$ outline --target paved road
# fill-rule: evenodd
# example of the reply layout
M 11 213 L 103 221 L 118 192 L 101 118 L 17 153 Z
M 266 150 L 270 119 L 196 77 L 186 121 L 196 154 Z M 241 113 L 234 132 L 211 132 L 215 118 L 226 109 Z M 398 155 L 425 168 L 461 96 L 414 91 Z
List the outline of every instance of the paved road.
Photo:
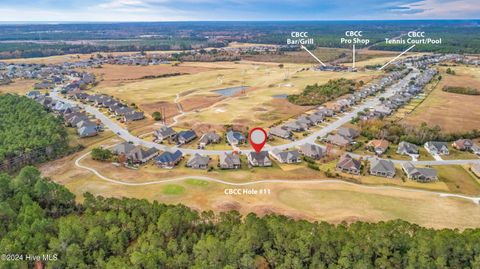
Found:
M 361 111 L 367 108 L 375 107 L 381 104 L 380 98 L 387 98 L 395 94 L 397 90 L 401 89 L 409 83 L 411 78 L 419 74 L 419 70 L 415 69 L 398 82 L 387 88 L 385 92 L 370 99 L 359 105 L 354 106 L 352 110 L 342 115 L 335 121 L 330 123 L 326 126 L 319 130 L 302 139 L 290 142 L 286 144 L 274 146 L 266 145 L 265 149 L 270 150 L 276 148 L 282 150 L 302 145 L 306 143 L 314 143 L 318 137 L 322 137 L 335 130 L 347 123 Z M 131 142 L 137 145 L 141 145 L 147 147 L 153 147 L 163 151 L 174 151 L 178 149 L 185 154 L 189 154 L 218 155 L 229 151 L 227 150 L 213 150 L 180 148 L 176 146 L 168 146 L 149 141 L 144 140 L 129 133 L 128 131 L 94 107 L 87 105 L 80 105 L 87 112 L 93 115 L 103 123 L 107 128 L 111 130 L 124 140 Z M 476 160 L 447 160 L 425 161 L 413 161 L 414 164 L 425 165 L 438 165 L 465 164 L 475 162 L 480 162 L 480 158 Z M 53 99 L 76 105 L 76 102 L 64 98 L 59 95 L 57 90 L 53 90 L 50 95 Z M 392 160 L 396 163 L 403 163 L 408 161 L 402 160 Z M 247 153 L 253 150 L 242 150 L 242 153 Z M 368 159 L 370 156 L 361 156 Z

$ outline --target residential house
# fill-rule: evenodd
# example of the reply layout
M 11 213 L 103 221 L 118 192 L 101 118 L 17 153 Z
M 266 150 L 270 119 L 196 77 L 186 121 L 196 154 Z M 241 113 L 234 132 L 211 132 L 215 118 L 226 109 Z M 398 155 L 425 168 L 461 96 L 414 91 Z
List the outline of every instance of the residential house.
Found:
M 354 129 L 345 127 L 342 127 L 337 130 L 337 134 L 338 134 L 347 138 L 353 139 L 359 136 L 359 132 Z
M 435 169 L 429 168 L 418 168 L 414 166 L 411 162 L 407 162 L 403 164 L 402 163 L 402 168 L 405 173 L 409 179 L 412 179 L 423 183 L 438 180 L 438 175 Z
M 192 130 L 188 130 L 186 131 L 182 131 L 178 133 L 175 137 L 175 138 L 177 145 L 182 145 L 190 142 L 196 138 L 198 138 L 197 137 L 196 133 Z
M 425 149 L 430 153 L 434 155 L 448 155 L 449 153 L 448 145 L 446 142 L 430 141 L 424 144 Z
M 462 151 L 467 151 L 471 150 L 471 149 L 473 145 L 474 144 L 472 140 L 468 139 L 460 139 L 453 142 L 452 145 L 455 149 Z
M 377 155 L 381 155 L 386 152 L 389 146 L 389 142 L 387 140 L 383 139 L 377 140 L 379 139 L 374 139 L 376 140 L 371 140 L 367 145 L 367 149 L 374 152 Z
M 129 113 L 128 113 L 124 115 L 124 120 L 125 122 L 141 120 L 144 119 L 144 112 L 131 111 L 133 112 Z
M 418 155 L 419 153 L 418 146 L 414 144 L 405 141 L 401 141 L 403 142 L 400 142 L 397 148 L 397 153 L 403 155 Z
M 375 158 L 370 161 L 370 174 L 373 175 L 384 177 L 392 178 L 394 177 L 396 172 L 394 164 L 391 160 L 387 160 L 376 158 Z
M 31 91 L 26 94 L 26 96 L 30 99 L 35 99 L 41 96 L 42 95 L 39 91 L 33 90 L 35 91 Z
M 182 159 L 182 154 L 180 150 L 178 150 L 174 152 L 167 152 L 169 151 L 164 152 L 155 158 L 155 162 L 159 167 L 164 168 L 170 169 L 177 165 Z
M 135 112 L 135 110 L 131 108 L 124 106 L 120 107 L 116 107 L 113 111 L 116 116 L 125 116 L 127 114 L 131 114 Z
M 277 149 L 273 149 L 275 150 L 270 151 L 270 153 L 275 159 L 281 163 L 285 163 L 290 164 L 297 163 L 301 162 L 301 159 L 300 154 L 298 150 L 295 150 L 281 151 Z
M 126 154 L 126 158 L 133 163 L 139 164 L 140 163 L 145 163 L 157 156 L 159 152 L 159 150 L 153 147 L 146 150 L 140 146 L 137 146 L 132 149 Z
M 154 131 L 154 136 L 156 137 L 156 141 L 162 142 L 163 141 L 167 139 L 173 139 L 176 135 L 177 133 L 171 127 L 164 125 L 158 129 Z
M 113 154 L 118 155 L 124 154 L 127 155 L 134 149 L 135 149 L 135 145 L 134 145 L 131 143 L 127 142 L 123 142 L 123 143 L 118 144 L 111 148 L 110 150 Z
M 320 159 L 326 155 L 326 154 L 325 150 L 321 147 L 317 145 L 308 143 L 304 144 L 299 147 L 300 152 L 305 156 L 309 157 L 316 160 Z
M 357 175 L 359 175 L 361 171 L 361 164 L 360 160 L 354 158 L 349 154 L 346 154 L 342 155 L 336 166 L 336 170 L 346 173 Z
M 210 158 L 209 156 L 204 156 L 197 153 L 195 153 L 188 161 L 186 166 L 190 168 L 197 169 L 207 169 L 209 164 Z
M 323 107 L 319 107 L 317 112 L 314 113 L 317 114 L 321 115 L 325 117 L 333 117 L 335 115 L 335 111 L 331 109 Z
M 96 136 L 98 134 L 97 127 L 92 125 L 86 125 L 88 126 L 84 126 L 76 130 L 81 138 Z
M 298 121 L 292 121 L 285 123 L 283 126 L 283 128 L 291 131 L 298 132 L 302 132 L 309 128 L 310 127 L 306 124 Z
M 307 116 L 303 115 L 297 118 L 297 122 L 308 127 L 311 127 L 317 124 L 309 117 L 311 116 Z
M 213 144 L 217 144 L 219 143 L 221 138 L 220 137 L 217 133 L 213 132 L 208 132 L 204 134 L 203 134 L 199 140 L 198 148 L 203 149 L 207 146 L 205 145 Z
M 347 137 L 337 134 L 331 135 L 330 133 L 325 139 L 326 142 L 337 146 L 344 147 L 345 147 L 351 144 L 353 141 L 351 138 Z
M 293 135 L 291 131 L 285 128 L 280 127 L 276 126 L 278 127 L 274 127 L 269 130 L 269 135 L 271 135 L 279 137 L 284 139 L 288 139 L 291 140 Z
M 261 167 L 272 166 L 272 163 L 270 159 L 269 160 L 268 152 L 266 151 L 261 151 L 257 153 L 253 151 L 247 154 L 247 158 L 249 162 L 250 165 L 256 167 Z
M 241 162 L 240 157 L 238 154 L 232 153 L 224 153 L 219 155 L 219 167 L 222 169 L 237 169 L 241 168 Z
M 227 141 L 229 144 L 235 146 L 246 143 L 246 139 L 244 135 L 242 133 L 234 131 L 228 131 L 226 135 Z

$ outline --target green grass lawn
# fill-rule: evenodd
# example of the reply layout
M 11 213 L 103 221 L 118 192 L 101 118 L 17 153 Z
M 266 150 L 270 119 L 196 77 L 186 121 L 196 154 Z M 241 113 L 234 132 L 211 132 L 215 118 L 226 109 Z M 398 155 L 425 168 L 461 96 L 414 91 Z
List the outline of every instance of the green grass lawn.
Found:
M 452 147 L 449 146 L 449 155 L 444 155 L 443 154 L 442 159 L 448 160 L 457 159 L 478 159 L 478 157 L 474 154 L 470 152 L 466 151 L 461 151 L 457 150 Z
M 181 185 L 169 184 L 170 185 L 166 185 L 162 190 L 162 193 L 168 195 L 179 195 L 184 193 L 185 192 L 185 188 L 182 186 Z
M 474 177 L 470 173 L 461 166 L 457 165 L 451 165 L 447 166 L 436 166 L 433 168 L 437 170 L 439 176 L 439 180 L 444 181 L 452 192 L 460 192 L 472 195 L 476 195 L 480 194 L 480 185 Z
M 185 182 L 190 185 L 204 187 L 208 185 L 209 183 L 208 181 L 197 179 L 187 179 Z

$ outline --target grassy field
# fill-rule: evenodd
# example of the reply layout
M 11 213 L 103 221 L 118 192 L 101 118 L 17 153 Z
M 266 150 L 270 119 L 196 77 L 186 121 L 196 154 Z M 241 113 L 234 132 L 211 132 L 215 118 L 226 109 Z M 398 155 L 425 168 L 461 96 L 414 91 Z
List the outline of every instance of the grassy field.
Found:
M 34 84 L 38 82 L 38 80 L 37 80 L 36 80 L 16 79 L 18 80 L 15 80 L 11 83 L 7 85 L 1 85 L 0 88 L 0 94 L 7 93 L 15 93 L 20 95 L 24 95 L 25 94 L 33 89 Z
M 286 64 L 281 69 L 278 64 L 250 62 L 243 61 L 235 63 L 231 62 L 201 63 L 182 63 L 178 68 L 203 68 L 208 71 L 193 74 L 164 78 L 143 80 L 126 84 L 118 87 L 97 86 L 92 91 L 109 94 L 131 103 L 136 103 L 149 114 L 166 106 L 172 106 L 178 94 L 180 103 L 185 111 L 190 112 L 181 119 L 182 127 L 190 127 L 204 124 L 217 125 L 232 124 L 245 126 L 250 125 L 270 126 L 274 122 L 289 118 L 310 109 L 309 107 L 302 107 L 294 105 L 283 99 L 275 99 L 273 95 L 299 93 L 307 84 L 324 83 L 331 79 L 342 78 L 363 80 L 367 82 L 380 74 L 376 72 L 360 73 L 326 72 L 307 71 L 303 69 L 309 65 Z M 212 91 L 220 89 L 244 85 L 250 86 L 244 93 L 238 93 L 229 97 L 223 97 Z
M 435 168 L 439 175 L 439 180 L 446 183 L 449 188 L 450 192 L 459 192 L 471 195 L 476 195 L 477 197 L 480 193 L 480 184 L 476 180 L 464 167 L 460 166 L 436 166 Z
M 480 109 L 477 108 L 480 101 L 480 96 L 474 96 L 444 92 L 442 89 L 445 86 L 463 86 L 467 87 L 480 88 L 480 68 L 461 66 L 449 67 L 456 72 L 456 75 L 449 75 L 445 73 L 446 67 L 440 67 L 440 72 L 442 79 L 438 85 L 422 104 L 421 104 L 410 114 L 404 118 L 403 122 L 410 124 L 420 125 L 422 122 L 426 122 L 430 125 L 439 125 L 444 131 L 454 132 L 471 130 L 480 126 Z

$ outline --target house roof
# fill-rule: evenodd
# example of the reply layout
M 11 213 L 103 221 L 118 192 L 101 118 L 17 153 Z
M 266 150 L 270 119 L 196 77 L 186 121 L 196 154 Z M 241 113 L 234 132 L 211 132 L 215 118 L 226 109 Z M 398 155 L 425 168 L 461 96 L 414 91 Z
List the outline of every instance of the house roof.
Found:
M 345 154 L 343 155 L 342 155 L 338 163 L 337 162 L 337 167 L 339 167 L 343 169 L 353 169 L 360 170 L 361 166 L 361 162 L 350 155 L 349 154 Z
M 413 154 L 417 154 L 418 152 L 418 146 L 414 144 L 404 141 L 403 141 L 399 143 L 397 151 L 402 151 Z
M 223 153 L 225 154 L 220 154 L 219 158 L 220 162 L 220 164 L 223 164 L 230 167 L 231 166 L 239 165 L 241 164 L 240 157 L 239 155 L 231 153 Z
M 426 146 L 429 147 L 433 147 L 437 149 L 437 150 L 441 150 L 443 146 L 444 147 L 448 148 L 448 144 L 446 142 L 432 141 L 428 141 L 430 142 L 426 142 Z
M 176 132 L 171 127 L 163 125 L 159 129 L 155 130 L 155 135 L 156 135 L 163 138 L 172 136 L 176 134 Z
M 387 140 L 381 139 L 380 140 L 374 139 L 376 140 L 371 140 L 367 145 L 367 146 L 376 148 L 387 149 L 389 145 L 389 142 Z
M 245 136 L 242 133 L 234 131 L 228 131 L 227 134 L 227 140 L 231 142 L 238 142 L 242 140 L 242 141 L 246 140 Z
M 182 138 L 186 140 L 191 139 L 195 137 L 196 137 L 196 133 L 192 130 L 187 130 L 185 131 L 180 131 L 177 135 L 177 137 Z
M 370 170 L 372 171 L 386 173 L 390 173 L 394 174 L 395 173 L 395 169 L 394 164 L 391 160 L 387 160 L 375 158 L 370 161 Z
M 201 155 L 197 153 L 196 153 L 188 160 L 187 165 L 190 166 L 203 166 L 208 165 L 209 161 L 210 161 L 210 157 Z
M 277 149 L 275 149 L 270 152 L 281 162 L 288 162 L 293 160 L 297 160 L 299 158 L 300 154 L 298 150 L 281 151 Z
M 84 136 L 93 135 L 97 133 L 97 131 L 96 126 L 88 125 L 87 125 L 78 129 L 78 132 L 80 136 Z
M 268 152 L 267 151 L 253 152 L 253 151 L 248 153 L 249 157 L 249 159 L 257 161 L 259 163 L 270 162 L 270 160 L 268 156 Z
M 437 176 L 438 175 L 436 170 L 431 168 L 418 168 L 414 166 L 411 162 L 407 162 L 403 164 L 402 165 L 403 169 L 404 169 L 409 177 L 422 176 L 426 177 L 427 178 L 436 178 Z
M 355 129 L 344 127 L 342 127 L 338 129 L 337 134 L 341 135 L 342 136 L 350 138 L 354 138 L 358 136 L 358 131 L 355 130 Z
M 204 134 L 203 134 L 199 141 L 201 143 L 209 143 L 216 142 L 220 140 L 220 136 L 214 132 L 208 132 Z
M 161 163 L 170 163 L 178 161 L 182 156 L 182 154 L 180 150 L 178 150 L 174 152 L 169 152 L 167 151 L 155 158 L 155 161 Z
M 115 146 L 111 148 L 111 152 L 115 154 L 127 154 L 134 149 L 135 149 L 135 146 L 132 144 L 128 142 L 123 142 L 123 143 L 116 145 Z
M 322 156 L 324 155 L 324 151 L 323 148 L 317 145 L 307 143 L 300 146 L 300 150 L 303 154 L 312 156 L 313 155 L 317 155 Z

